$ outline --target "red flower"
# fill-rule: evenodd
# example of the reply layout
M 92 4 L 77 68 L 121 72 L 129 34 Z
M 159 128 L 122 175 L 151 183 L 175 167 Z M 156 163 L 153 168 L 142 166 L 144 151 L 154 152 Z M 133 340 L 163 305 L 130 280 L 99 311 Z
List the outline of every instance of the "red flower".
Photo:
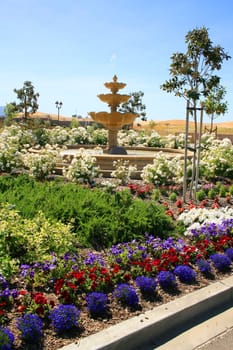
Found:
M 55 291 L 56 296 L 58 294 L 59 294 L 64 284 L 64 279 L 58 279 L 55 283 L 54 289 Z
M 52 308 L 55 306 L 55 302 L 52 300 L 51 301 L 50 299 L 49 304 Z
M 152 262 L 152 266 L 159 266 L 160 264 L 160 259 L 154 259 Z
M 146 263 L 144 269 L 145 267 L 145 271 L 149 272 L 152 271 L 152 267 L 151 263 L 148 262 Z
M 79 284 L 83 284 L 85 281 L 85 272 L 83 271 L 78 271 L 80 272 L 73 271 L 71 274 L 71 276 L 75 278 Z
M 168 209 L 169 210 L 166 210 L 165 214 L 173 218 L 174 218 L 174 214 L 172 210 Z
M 94 281 L 98 278 L 97 277 L 95 273 L 91 273 L 90 272 L 89 277 L 92 281 Z
M 44 316 L 44 307 L 42 306 L 38 306 L 40 307 L 36 308 L 35 312 L 39 315 Z
M 24 312 L 24 311 L 26 308 L 26 306 L 24 305 L 20 305 L 17 307 L 17 311 L 20 312 Z
M 36 304 L 40 304 L 43 305 L 47 303 L 47 299 L 46 298 L 43 294 L 44 293 L 39 292 L 37 293 L 33 296 L 33 298 Z
M 189 203 L 188 209 L 190 210 L 196 208 L 196 207 L 191 200 Z
M 131 275 L 127 273 L 125 273 L 123 277 L 126 282 L 127 282 L 131 279 Z
M 110 284 L 111 280 L 110 276 L 108 275 L 106 275 L 104 280 L 106 280 L 104 281 L 108 284 Z
M 120 270 L 120 266 L 116 264 L 113 266 L 113 270 L 112 273 L 115 274 L 119 272 Z
M 216 202 L 214 202 L 211 206 L 212 209 L 218 209 L 219 208 L 219 204 Z
M 25 290 L 20 290 L 19 293 L 19 295 L 25 295 L 29 293 Z
M 100 273 L 104 275 L 108 274 L 108 269 L 104 268 L 101 268 L 100 272 L 102 272 Z
M 68 282 L 67 284 L 67 288 L 68 287 L 71 289 L 75 290 L 77 287 L 74 283 Z
M 72 302 L 72 300 L 70 296 L 70 295 L 66 289 L 65 292 L 64 290 L 61 294 L 61 298 L 65 301 L 63 302 L 68 303 Z
M 179 208 L 181 208 L 183 205 L 183 201 L 179 199 L 175 202 L 175 205 Z

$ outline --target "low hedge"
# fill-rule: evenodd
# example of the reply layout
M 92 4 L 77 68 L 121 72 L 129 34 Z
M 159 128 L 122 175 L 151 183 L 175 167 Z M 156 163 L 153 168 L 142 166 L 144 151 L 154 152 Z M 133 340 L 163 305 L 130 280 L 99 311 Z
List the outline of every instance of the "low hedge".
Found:
M 172 234 L 174 227 L 171 219 L 165 213 L 164 208 L 152 201 L 144 201 L 140 199 L 134 199 L 131 195 L 128 189 L 111 194 L 99 188 L 87 188 L 81 185 L 72 183 L 68 183 L 58 180 L 39 182 L 25 175 L 15 176 L 0 176 L 0 202 L 13 204 L 24 218 L 33 218 L 40 212 L 44 213 L 45 217 L 59 221 L 64 224 L 71 224 L 72 229 L 81 245 L 97 248 L 107 247 L 120 242 L 127 242 L 133 239 L 139 239 L 146 233 L 163 238 Z

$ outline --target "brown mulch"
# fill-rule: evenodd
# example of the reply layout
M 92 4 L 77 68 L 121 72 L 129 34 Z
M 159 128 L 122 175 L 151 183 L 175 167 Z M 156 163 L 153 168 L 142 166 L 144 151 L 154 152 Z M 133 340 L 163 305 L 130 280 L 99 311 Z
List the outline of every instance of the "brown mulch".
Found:
M 157 292 L 154 299 L 148 300 L 144 299 L 138 290 L 137 290 L 139 298 L 139 309 L 131 309 L 128 307 L 124 307 L 109 295 L 109 312 L 104 318 L 93 318 L 89 315 L 84 302 L 82 308 L 79 322 L 80 326 L 78 330 L 74 332 L 70 332 L 57 336 L 50 326 L 44 330 L 44 335 L 43 344 L 35 344 L 30 346 L 29 350 L 56 350 L 71 343 L 75 343 L 78 344 L 80 339 L 95 333 L 138 315 L 145 313 L 146 311 L 154 309 L 158 306 L 164 304 L 216 282 L 232 275 L 233 271 L 231 270 L 226 273 L 215 272 L 211 278 L 207 278 L 198 272 L 197 273 L 197 279 L 195 283 L 191 284 L 183 284 L 178 282 L 177 290 L 169 292 L 165 291 L 159 287 L 157 287 Z M 14 349 L 20 350 L 24 350 L 27 348 L 23 345 L 18 336 L 19 334 L 15 326 L 15 318 L 21 316 L 18 312 L 13 312 L 8 315 L 10 322 L 7 327 L 15 334 L 15 345 Z

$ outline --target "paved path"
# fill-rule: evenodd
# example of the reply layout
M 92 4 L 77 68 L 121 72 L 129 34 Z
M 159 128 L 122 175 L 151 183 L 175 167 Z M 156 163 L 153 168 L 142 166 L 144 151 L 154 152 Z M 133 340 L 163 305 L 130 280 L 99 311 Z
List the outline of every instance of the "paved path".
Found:
M 232 350 L 233 348 L 233 327 L 222 334 L 209 341 L 205 344 L 203 345 L 196 349 L 198 350 Z
M 153 349 L 160 350 L 226 350 L 233 350 L 233 307 L 228 309 L 195 326 L 160 346 Z

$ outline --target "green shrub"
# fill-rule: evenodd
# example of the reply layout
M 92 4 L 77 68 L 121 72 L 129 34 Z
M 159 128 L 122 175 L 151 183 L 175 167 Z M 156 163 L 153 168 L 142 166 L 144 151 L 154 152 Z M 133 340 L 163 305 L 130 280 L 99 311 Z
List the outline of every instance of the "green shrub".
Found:
M 76 239 L 69 226 L 54 220 L 46 219 L 43 213 L 39 212 L 33 219 L 28 219 L 22 218 L 20 214 L 11 206 L 3 203 L 0 208 L 0 250 L 2 256 L 7 256 L 21 263 L 28 263 L 39 260 L 43 260 L 49 257 L 51 252 L 53 252 L 59 255 L 66 253 L 67 251 L 72 252 L 75 248 Z
M 208 198 L 210 199 L 214 199 L 215 198 L 217 194 L 216 190 L 212 189 L 211 188 L 208 192 Z
M 172 192 L 171 194 L 170 192 L 169 199 L 170 200 L 173 202 L 175 202 L 177 198 L 177 194 L 175 192 Z
M 166 215 L 163 207 L 151 202 L 133 198 L 128 189 L 111 194 L 98 188 L 90 189 L 75 183 L 64 183 L 60 181 L 55 181 L 39 182 L 25 175 L 14 178 L 10 176 L 4 177 L 0 177 L 0 201 L 12 203 L 23 217 L 30 220 L 37 216 L 39 212 L 43 212 L 45 220 L 59 221 L 64 224 L 69 224 L 74 235 L 73 241 L 77 241 L 86 246 L 91 246 L 98 248 L 109 246 L 116 243 L 129 241 L 132 239 L 142 237 L 146 232 L 154 236 L 165 237 L 171 234 L 173 229 L 173 224 L 171 219 Z
M 223 185 L 222 184 L 219 188 L 218 192 L 220 197 L 226 197 L 226 195 L 227 191 L 225 186 Z
M 197 191 L 196 195 L 196 199 L 199 201 L 201 201 L 205 199 L 206 198 L 206 194 L 204 190 L 201 190 Z
M 159 189 L 154 189 L 152 193 L 152 199 L 156 201 L 158 201 L 160 197 L 161 193 Z
M 233 195 L 233 185 L 231 185 L 228 190 L 230 195 Z

